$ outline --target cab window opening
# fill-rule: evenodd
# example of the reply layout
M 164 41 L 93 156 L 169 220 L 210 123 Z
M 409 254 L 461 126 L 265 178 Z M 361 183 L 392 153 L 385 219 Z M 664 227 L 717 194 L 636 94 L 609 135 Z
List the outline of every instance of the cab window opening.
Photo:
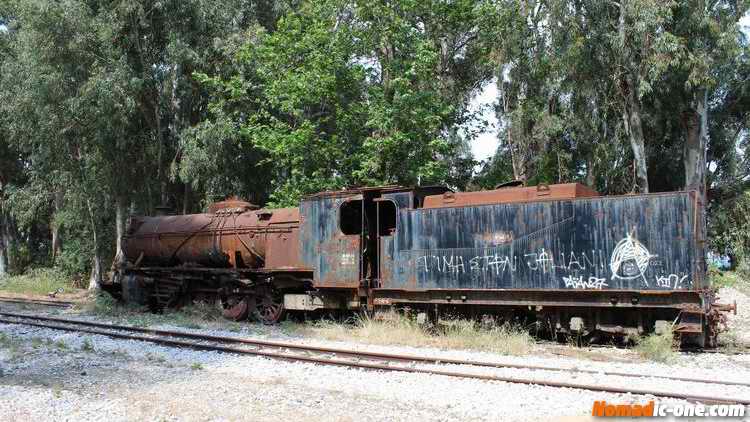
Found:
M 345 235 L 358 235 L 362 234 L 362 200 L 350 200 L 352 201 L 347 201 L 342 204 L 339 209 L 339 224 L 341 232 Z
M 379 236 L 388 236 L 396 232 L 397 209 L 396 204 L 392 201 L 388 200 L 379 202 L 378 211 Z

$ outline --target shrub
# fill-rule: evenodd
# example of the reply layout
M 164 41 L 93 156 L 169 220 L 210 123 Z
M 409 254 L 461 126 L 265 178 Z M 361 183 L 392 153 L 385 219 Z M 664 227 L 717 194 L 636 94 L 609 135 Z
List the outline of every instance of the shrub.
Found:
M 640 356 L 646 359 L 658 362 L 668 362 L 674 358 L 676 345 L 672 331 L 671 330 L 660 334 L 653 334 L 638 340 L 638 344 L 636 346 L 636 350 Z

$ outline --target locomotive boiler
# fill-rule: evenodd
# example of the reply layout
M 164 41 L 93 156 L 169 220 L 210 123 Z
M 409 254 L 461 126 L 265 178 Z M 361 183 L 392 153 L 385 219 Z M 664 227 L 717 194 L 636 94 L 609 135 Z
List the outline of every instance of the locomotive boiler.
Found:
M 713 345 L 724 318 L 722 312 L 734 308 L 719 304 L 705 274 L 703 206 L 696 191 L 602 197 L 586 186 L 574 183 L 528 187 L 510 185 L 479 192 L 455 192 L 444 187 L 373 187 L 319 193 L 305 198 L 298 208 L 263 209 L 235 198 L 214 204 L 203 214 L 131 218 L 124 242 L 125 259 L 109 289 L 119 291 L 125 300 L 149 304 L 154 310 L 198 301 L 216 302 L 226 317 L 238 320 L 251 316 L 265 323 L 277 322 L 284 313 L 322 310 L 374 310 L 384 308 L 408 308 L 432 317 L 446 311 L 477 316 L 491 314 L 506 320 L 522 318 L 554 336 L 578 335 L 590 338 L 639 336 L 653 331 L 674 330 L 685 344 Z

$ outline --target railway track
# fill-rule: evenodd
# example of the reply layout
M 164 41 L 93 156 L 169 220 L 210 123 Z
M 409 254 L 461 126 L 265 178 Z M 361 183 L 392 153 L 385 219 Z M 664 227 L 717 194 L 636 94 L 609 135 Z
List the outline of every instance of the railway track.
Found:
M 743 355 L 750 354 L 750 345 L 745 345 L 727 350 L 720 347 L 715 349 L 706 349 L 684 348 L 679 349 L 679 352 L 685 354 L 713 354 L 736 355 Z M 588 344 L 584 346 L 575 346 L 593 350 L 621 349 L 625 347 L 608 344 Z M 565 345 L 558 342 L 546 341 L 537 341 L 536 344 L 540 346 L 557 347 L 565 347 Z
M 424 365 L 453 365 L 471 367 L 587 373 L 621 377 L 646 377 L 683 382 L 750 387 L 750 383 L 720 381 L 707 379 L 647 375 L 621 372 L 606 372 L 573 368 L 565 368 L 530 365 L 500 364 L 493 362 L 474 361 L 360 351 L 242 338 L 217 336 L 110 324 L 27 314 L 0 312 L 0 323 L 21 325 L 106 336 L 113 338 L 143 341 L 167 346 L 257 356 L 283 360 L 373 370 L 430 374 L 453 377 L 536 385 L 560 388 L 570 388 L 615 393 L 628 393 L 708 403 L 726 403 L 750 405 L 750 398 L 711 397 L 705 395 L 629 388 L 491 375 L 424 367 Z
M 21 304 L 32 305 L 38 305 L 54 307 L 71 307 L 75 304 L 73 302 L 56 300 L 36 299 L 31 299 L 8 297 L 0 297 L 0 302 L 7 303 Z

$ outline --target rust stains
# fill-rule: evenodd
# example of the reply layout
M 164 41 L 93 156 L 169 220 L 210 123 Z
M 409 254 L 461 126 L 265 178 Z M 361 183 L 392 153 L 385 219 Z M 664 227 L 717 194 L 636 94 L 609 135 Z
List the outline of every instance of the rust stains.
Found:
M 446 192 L 440 195 L 426 196 L 424 200 L 424 208 L 438 208 L 468 206 L 490 204 L 513 203 L 533 201 L 548 201 L 600 196 L 595 190 L 578 183 L 566 183 L 568 184 L 542 185 L 530 187 L 513 187 L 474 192 Z

